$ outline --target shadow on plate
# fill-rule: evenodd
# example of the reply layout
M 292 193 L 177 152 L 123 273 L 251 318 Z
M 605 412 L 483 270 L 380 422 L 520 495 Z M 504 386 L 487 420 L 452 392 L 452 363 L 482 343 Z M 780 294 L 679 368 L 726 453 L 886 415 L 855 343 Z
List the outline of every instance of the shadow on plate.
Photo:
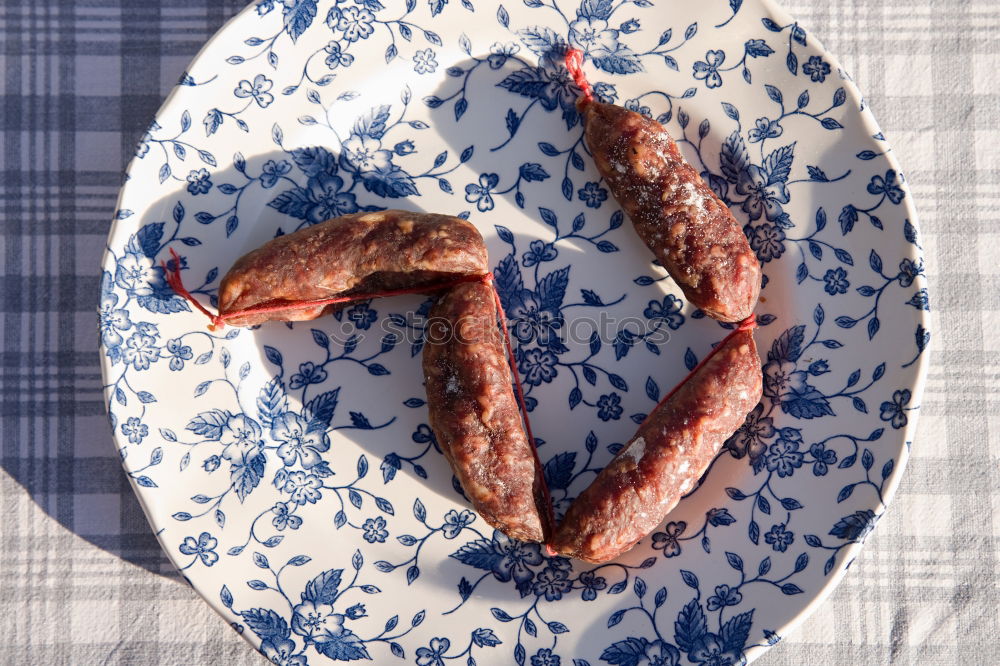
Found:
M 217 386 L 198 388 L 178 373 L 178 390 L 194 390 L 197 405 L 185 412 L 167 412 L 170 372 L 145 387 L 134 361 L 128 372 L 129 382 L 112 386 L 110 401 L 119 415 L 114 421 L 118 443 L 129 441 L 125 448 L 131 476 L 150 504 L 158 501 L 156 487 L 182 482 L 185 486 L 161 515 L 188 516 L 159 525 L 160 530 L 185 530 L 185 521 L 207 515 L 184 532 L 196 536 L 205 529 L 220 539 L 219 556 L 236 547 L 224 527 L 248 528 L 249 549 L 273 546 L 298 527 L 296 518 L 328 521 L 340 505 L 334 522 L 345 529 L 365 530 L 369 519 L 397 511 L 409 512 L 413 497 L 396 505 L 348 482 L 355 473 L 381 477 L 382 485 L 407 478 L 426 489 L 415 492 L 430 503 L 429 495 L 460 499 L 460 492 L 428 426 L 420 366 L 421 335 L 417 325 L 390 326 L 427 310 L 431 301 L 422 295 L 349 304 L 335 315 L 293 324 L 271 322 L 251 331 L 228 327 L 213 334 L 197 326 L 177 340 L 155 331 L 156 368 L 160 373 L 202 365 L 232 379 L 237 398 Z M 140 221 L 124 227 L 128 235 L 114 240 L 117 266 L 103 276 L 102 304 L 106 314 L 113 314 L 136 285 L 119 276 L 135 258 L 153 266 L 153 282 L 139 285 L 144 294 L 152 283 L 152 299 L 133 296 L 131 320 L 105 328 L 105 351 L 120 356 L 143 321 L 160 322 L 185 306 L 162 281 L 159 263 L 169 258 L 170 247 L 179 253 L 185 286 L 214 311 L 219 280 L 238 257 L 274 237 L 344 213 L 393 205 L 423 213 L 410 199 L 385 200 L 367 191 L 331 149 L 306 149 L 233 158 L 229 167 L 214 171 L 202 182 L 177 181 L 176 191 L 149 206 Z M 131 496 L 126 492 L 137 535 L 145 539 L 157 574 L 170 570 Z M 323 502 L 311 502 L 308 490 L 293 488 L 303 475 L 322 478 Z M 242 448 L 226 441 L 240 427 L 246 427 L 261 444 Z M 350 442 L 362 449 L 364 461 L 337 457 L 338 447 Z M 244 391 L 236 370 L 246 365 L 252 387 Z M 282 445 L 307 429 L 297 453 Z M 109 380 L 113 385 L 124 367 L 124 357 L 113 364 Z M 310 418 L 327 419 L 323 429 L 310 430 Z M 240 501 L 214 502 L 218 494 L 236 494 Z M 107 459 L 120 492 L 127 485 Z M 322 464 L 306 456 L 310 448 L 323 454 Z M 206 426 L 214 409 L 220 421 Z M 277 500 L 285 508 L 272 511 Z

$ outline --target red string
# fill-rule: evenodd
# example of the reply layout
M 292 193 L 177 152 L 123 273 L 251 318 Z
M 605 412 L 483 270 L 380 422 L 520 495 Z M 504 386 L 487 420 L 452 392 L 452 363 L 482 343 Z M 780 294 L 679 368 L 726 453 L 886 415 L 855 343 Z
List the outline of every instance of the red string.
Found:
M 543 498 L 546 509 L 546 523 L 543 527 L 543 538 L 547 539 L 553 533 L 555 523 L 554 510 L 549 489 L 544 474 L 544 469 L 538 454 L 531 428 L 516 359 L 511 342 L 505 314 L 499 294 L 491 278 L 489 284 L 492 288 L 495 304 L 504 338 L 504 342 L 508 357 L 508 363 L 514 378 L 514 383 L 527 437 L 531 444 L 531 449 L 534 457 L 536 468 L 541 473 L 541 479 Z
M 173 248 L 169 249 L 174 265 L 174 269 L 170 268 L 167 262 L 161 262 L 161 266 L 164 270 L 166 282 L 182 297 L 192 303 L 195 307 L 212 320 L 210 329 L 214 330 L 216 326 L 224 324 L 224 320 L 216 314 L 212 313 L 196 300 L 183 284 L 180 274 L 180 267 L 181 261 L 179 256 Z
M 582 69 L 583 61 L 583 53 L 577 49 L 568 49 L 565 55 L 565 64 L 576 85 L 581 91 L 583 99 L 589 101 L 593 99 L 592 89 Z
M 374 293 L 359 293 L 325 299 L 296 301 L 264 304 L 222 314 L 213 314 L 193 297 L 184 285 L 180 273 L 180 258 L 174 249 L 169 248 L 174 265 L 172 269 L 166 262 L 161 262 L 168 284 L 181 296 L 190 302 L 211 320 L 210 328 L 225 326 L 226 320 L 247 315 L 285 311 L 331 304 L 399 295 L 437 291 L 465 283 L 482 282 L 490 287 L 494 297 L 495 308 L 504 339 L 504 344 L 517 395 L 518 405 L 537 468 L 543 470 L 532 432 L 522 385 L 502 303 L 491 273 L 464 276 L 448 281 L 426 286 L 391 290 Z M 546 517 L 547 523 L 543 528 L 544 533 L 551 534 L 555 522 L 550 492 L 542 472 L 542 491 L 547 513 Z
M 193 304 L 199 310 L 211 319 L 210 328 L 213 330 L 224 325 L 228 320 L 250 315 L 289 311 L 312 307 L 406 294 L 423 293 L 445 289 L 464 283 L 477 282 L 491 283 L 493 277 L 491 273 L 464 276 L 440 283 L 418 287 L 405 288 L 368 293 L 357 293 L 322 299 L 267 302 L 254 306 L 221 314 L 213 314 L 197 301 L 183 285 L 179 270 L 180 260 L 176 252 L 170 248 L 175 267 L 172 271 L 166 263 L 161 263 L 165 271 L 168 284 L 180 295 Z
M 712 358 L 735 336 L 741 332 L 757 328 L 757 322 L 754 314 L 752 314 L 744 320 L 733 330 L 717 345 L 679 382 L 662 398 L 646 417 L 640 426 L 640 430 L 649 419 L 652 414 L 663 405 L 683 386 Z

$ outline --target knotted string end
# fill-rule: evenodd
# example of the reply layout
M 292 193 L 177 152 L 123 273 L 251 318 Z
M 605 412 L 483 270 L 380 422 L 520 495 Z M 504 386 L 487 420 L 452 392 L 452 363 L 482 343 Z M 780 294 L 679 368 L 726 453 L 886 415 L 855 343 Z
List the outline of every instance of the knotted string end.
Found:
M 565 56 L 565 65 L 570 74 L 573 78 L 575 84 L 581 91 L 582 99 L 589 101 L 593 99 L 592 89 L 582 68 L 583 62 L 583 52 L 577 49 L 567 49 Z

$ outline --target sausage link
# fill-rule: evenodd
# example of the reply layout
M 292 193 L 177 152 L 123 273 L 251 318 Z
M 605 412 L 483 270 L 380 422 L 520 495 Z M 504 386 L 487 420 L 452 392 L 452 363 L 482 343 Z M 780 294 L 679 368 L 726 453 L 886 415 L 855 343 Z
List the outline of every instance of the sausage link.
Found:
M 581 98 L 577 103 L 584 121 L 586 142 L 594 157 L 598 169 L 618 202 L 632 220 L 638 234 L 681 288 L 688 300 L 714 318 L 728 322 L 741 321 L 750 315 L 757 302 L 761 280 L 760 265 L 738 223 L 729 210 L 680 154 L 676 144 L 660 123 L 620 107 Z
M 274 239 L 239 259 L 222 280 L 219 293 L 219 315 L 265 304 L 331 298 L 337 296 L 435 284 L 450 278 L 489 272 L 486 247 L 480 234 L 471 223 L 456 217 L 396 210 L 346 215 Z M 272 320 L 302 321 L 314 319 L 341 306 L 312 306 L 275 313 L 260 313 L 230 318 L 227 323 L 236 326 L 249 326 Z
M 572 504 L 549 545 L 560 553 L 595 563 L 608 561 L 627 551 L 656 527 L 703 474 L 724 442 L 743 422 L 746 415 L 759 401 L 762 388 L 762 374 L 752 331 L 738 331 L 671 396 L 650 415 L 629 443 L 602 471 L 594 481 Z
M 423 364 L 431 428 L 475 509 L 489 524 L 516 540 L 540 542 L 548 532 L 546 499 L 542 471 L 536 461 L 533 444 L 525 435 L 513 390 L 502 338 L 499 330 L 492 287 L 482 283 L 468 283 L 454 287 L 440 297 L 430 313 L 430 326 L 425 336 Z

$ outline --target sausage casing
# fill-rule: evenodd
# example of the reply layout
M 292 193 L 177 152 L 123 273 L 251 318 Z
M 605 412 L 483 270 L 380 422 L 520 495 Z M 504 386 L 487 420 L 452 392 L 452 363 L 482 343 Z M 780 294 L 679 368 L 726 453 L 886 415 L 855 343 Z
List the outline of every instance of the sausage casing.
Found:
M 443 215 L 394 210 L 346 215 L 274 239 L 240 258 L 222 280 L 219 293 L 219 315 L 264 304 L 332 298 L 338 296 L 436 284 L 452 278 L 489 272 L 487 251 L 481 235 L 472 224 L 460 218 Z M 292 309 L 283 312 L 250 314 L 228 318 L 227 323 L 236 326 L 249 326 L 272 320 L 300 321 L 314 319 L 339 306 L 312 306 Z
M 686 492 L 691 490 L 728 437 L 742 424 L 746 415 L 759 401 L 762 389 L 762 374 L 752 331 L 742 330 L 734 335 L 667 400 L 653 411 L 628 444 L 600 473 L 594 481 L 571 505 L 549 545 L 559 553 L 596 563 L 608 561 L 623 553 L 658 526 Z
M 638 234 L 681 288 L 688 300 L 714 318 L 728 322 L 738 322 L 749 316 L 757 302 L 761 280 L 760 265 L 740 226 L 729 210 L 681 155 L 676 144 L 660 123 L 619 106 L 582 99 L 577 104 L 584 120 L 585 138 L 600 172 L 616 199 L 632 220 Z
M 423 365 L 431 426 L 464 491 L 479 514 L 491 525 L 515 539 L 536 542 L 542 541 L 547 532 L 547 501 L 541 467 L 537 464 L 534 449 L 524 430 L 513 391 L 503 340 L 497 325 L 497 314 L 492 287 L 482 283 L 468 283 L 457 286 L 442 294 L 432 309 L 423 354 Z

